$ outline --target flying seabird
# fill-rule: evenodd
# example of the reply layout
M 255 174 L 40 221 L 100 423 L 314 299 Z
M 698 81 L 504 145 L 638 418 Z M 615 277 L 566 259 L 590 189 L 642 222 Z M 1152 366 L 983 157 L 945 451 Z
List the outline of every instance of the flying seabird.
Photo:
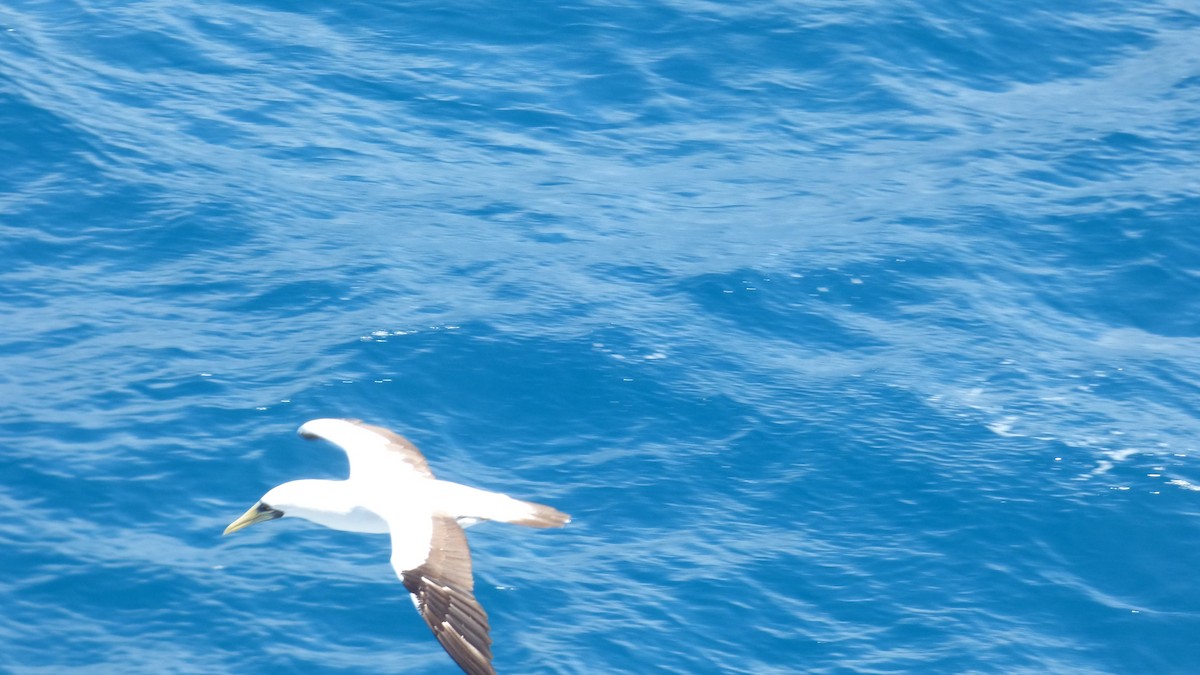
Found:
M 338 530 L 391 535 L 391 564 L 416 607 L 447 653 L 468 675 L 494 675 L 487 614 L 473 595 L 473 577 L 469 550 L 463 527 L 486 519 L 538 528 L 563 527 L 571 517 L 553 508 L 435 478 L 424 456 L 410 441 L 386 429 L 350 419 L 316 419 L 303 424 L 297 432 L 305 439 L 323 439 L 340 447 L 349 457 L 350 473 L 348 480 L 299 480 L 285 483 L 268 491 L 254 506 L 224 529 L 226 535 L 255 523 L 286 517 L 298 517 Z

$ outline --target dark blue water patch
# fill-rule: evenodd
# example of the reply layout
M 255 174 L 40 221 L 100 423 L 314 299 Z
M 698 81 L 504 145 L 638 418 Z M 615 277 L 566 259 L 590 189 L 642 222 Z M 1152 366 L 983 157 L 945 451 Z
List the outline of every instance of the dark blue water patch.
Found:
M 848 547 L 836 558 L 845 569 L 835 571 L 809 565 L 807 574 L 797 578 L 793 596 L 818 602 L 844 622 L 891 627 L 872 641 L 921 645 L 933 663 L 944 663 L 948 671 L 962 668 L 961 654 L 943 650 L 940 621 L 974 622 L 992 632 L 1005 625 L 1026 635 L 1056 635 L 1061 647 L 1083 653 L 1090 633 L 1134 629 L 1144 606 L 1158 596 L 1152 589 L 1173 585 L 1177 578 L 1148 559 L 1134 562 L 1145 548 L 1118 543 L 1171 535 L 1154 525 L 1169 507 L 1135 498 L 1147 512 L 1142 517 L 1124 513 L 1129 500 L 1101 485 L 1090 489 L 1092 506 L 1103 506 L 1099 513 L 1074 500 L 1059 498 L 1066 485 L 1037 484 L 1035 464 L 1050 465 L 1044 453 L 1031 454 L 958 420 L 930 418 L 926 432 L 903 434 L 890 424 L 885 438 L 873 442 L 871 429 L 852 423 L 835 445 L 864 444 L 855 454 L 803 478 L 805 498 L 798 506 L 811 541 Z M 987 646 L 976 657 L 1006 663 L 1043 658 L 1023 650 L 1027 638 L 1013 639 L 996 632 L 982 637 Z M 852 602 L 873 596 L 875 583 L 891 587 L 901 604 L 890 608 Z M 1133 665 L 1147 656 L 1141 648 L 1105 650 L 1105 658 Z M 1041 578 L 1039 570 L 1059 570 L 1065 568 L 1101 566 L 1110 571 L 1098 574 L 1096 568 L 1067 572 L 1078 577 Z M 944 551 L 953 557 L 938 565 L 939 573 L 930 577 L 927 555 L 940 556 Z M 1118 570 L 1138 565 L 1138 580 L 1156 579 L 1144 585 Z M 848 489 L 857 497 L 848 503 L 832 496 Z M 831 464 L 833 457 L 809 451 L 805 456 Z M 1070 620 L 1078 630 L 1059 631 L 1059 623 Z M 865 419 L 879 420 L 867 410 L 855 406 Z M 839 591 L 832 595 L 824 585 L 836 583 Z M 918 530 L 905 528 L 904 523 L 922 523 Z M 821 504 L 836 504 L 838 511 L 822 509 Z M 1018 444 L 1036 449 L 1038 444 L 1025 440 Z
M 811 279 L 783 274 L 765 274 L 759 271 L 746 269 L 729 273 L 701 275 L 678 284 L 676 290 L 696 303 L 702 311 L 721 322 L 724 329 L 815 345 L 823 344 L 838 345 L 840 349 L 863 349 L 879 347 L 882 343 L 866 332 L 841 323 L 825 309 L 822 295 L 828 288 Z M 851 285 L 846 283 L 838 290 L 849 294 Z
M 1053 16 L 1030 14 L 1024 5 L 1014 5 L 1007 10 L 994 4 L 970 4 L 938 7 L 935 11 L 895 11 L 887 15 L 873 37 L 873 45 L 893 62 L 920 67 L 942 79 L 955 80 L 973 88 L 1000 92 L 1018 82 L 1032 84 L 1085 75 L 1093 70 L 1153 44 L 1152 32 L 1114 19 L 1108 26 L 1093 17 L 1104 14 L 1104 9 L 1091 6 L 1056 12 Z M 1114 17 L 1119 14 L 1116 5 L 1107 9 Z
M 15 90 L 16 86 L 10 79 L 0 77 L 0 104 L 6 112 L 0 116 L 0 150 L 6 159 L 6 169 L 0 173 L 0 193 L 8 195 L 29 195 L 29 190 L 44 190 L 47 177 L 81 162 L 80 156 L 85 154 L 92 139 L 73 125 L 71 121 L 33 102 L 26 96 Z
M 23 560 L 43 573 L 22 580 L 21 594 L 39 601 L 41 609 L 37 617 L 27 614 L 30 604 L 11 608 L 24 623 L 17 624 L 22 639 L 15 640 L 4 657 L 26 666 L 68 667 L 72 666 L 97 668 L 108 659 L 124 661 L 124 668 L 149 671 L 149 664 L 140 664 L 128 647 L 114 646 L 103 637 L 122 628 L 136 625 L 145 643 L 158 653 L 156 659 L 177 658 L 182 665 L 190 660 L 184 655 L 189 645 L 219 640 L 220 632 L 210 633 L 197 618 L 198 612 L 213 606 L 197 586 L 195 575 L 166 565 L 149 565 L 119 560 L 123 546 L 119 544 L 111 548 L 114 557 L 105 560 L 103 555 L 84 558 L 61 557 L 39 561 L 33 557 Z M 55 638 L 47 641 L 44 637 L 47 627 L 53 627 Z M 194 662 L 188 672 L 203 670 Z M 57 602 L 55 598 L 70 598 L 69 602 Z M 245 634 L 254 632 L 249 625 Z
M 589 272 L 603 279 L 611 279 L 616 278 L 640 284 L 645 284 L 665 289 L 669 280 L 673 278 L 672 272 L 659 266 L 646 264 L 632 265 L 625 265 L 610 263 L 600 263 L 590 267 Z
M 228 293 L 230 300 L 225 306 L 224 310 L 235 313 L 254 314 L 272 317 L 290 313 L 298 315 L 322 311 L 336 305 L 353 292 L 353 284 L 348 281 L 342 284 L 331 283 L 328 279 L 295 280 L 281 273 L 273 276 L 267 276 L 256 282 L 240 285 L 237 289 L 240 293 Z M 196 290 L 211 297 L 213 289 L 210 284 Z
M 92 34 L 88 40 L 72 41 L 75 48 L 83 52 L 82 56 L 115 68 L 144 73 L 158 71 L 180 73 L 232 74 L 239 71 L 227 67 L 219 61 L 209 59 L 207 54 L 196 49 L 189 36 L 179 34 L 176 27 L 159 27 L 151 23 L 140 21 L 121 10 L 104 13 L 106 30 Z M 149 100 L 138 95 L 129 96 L 133 89 L 103 88 L 104 93 L 114 100 L 137 107 L 145 107 Z
M 1089 182 L 1101 182 L 1145 164 L 1148 158 L 1145 153 L 1130 152 L 1130 139 L 1108 139 L 1115 140 L 1114 146 L 1097 145 L 1094 141 L 1081 141 L 1076 148 L 1063 148 L 1063 153 L 1044 162 L 1045 169 L 1039 179 L 1048 182 L 1055 182 L 1061 185 L 1080 185 Z
M 561 215 L 539 210 L 532 210 L 507 200 L 497 200 L 466 207 L 462 212 L 474 219 L 513 230 L 521 239 L 546 244 L 562 244 L 582 241 L 580 237 L 569 235 L 568 232 L 581 233 L 584 229 L 580 224 L 567 222 Z
M 1195 89 L 1200 88 L 1200 76 L 1189 76 L 1182 79 L 1178 82 L 1174 84 L 1170 98 L 1177 98 L 1181 95 L 1188 96 Z
M 626 329 L 597 331 L 569 340 L 533 335 L 515 336 L 478 324 L 468 324 L 453 330 L 417 330 L 410 334 L 387 337 L 386 342 L 368 341 L 344 348 L 357 353 L 354 391 L 338 390 L 352 400 L 373 398 L 375 389 L 401 388 L 414 408 L 449 412 L 485 407 L 505 422 L 504 436 L 536 446 L 540 441 L 566 437 L 585 439 L 597 437 L 619 420 L 630 426 L 625 433 L 646 433 L 645 425 L 687 428 L 692 439 L 702 421 L 723 419 L 712 406 L 721 404 L 687 391 L 673 391 L 662 381 L 663 371 L 674 367 L 666 360 L 651 359 Z M 449 431 L 469 437 L 487 436 L 485 422 L 456 415 L 445 421 L 454 423 Z M 403 420 L 409 416 L 397 409 L 393 417 Z
M 1196 604 L 1178 593 L 1186 553 L 1185 536 L 1162 526 L 1171 500 L 1147 500 L 1129 492 L 1106 491 L 1093 500 L 1098 509 L 1075 509 L 1057 516 L 1045 511 L 1028 515 L 1030 522 L 1038 523 L 1041 534 L 1033 549 L 1046 556 L 1041 566 L 1024 566 L 1031 561 L 1013 559 L 1005 563 L 1024 567 L 1024 581 L 1041 595 L 1041 600 L 1030 598 L 1031 608 L 1046 606 L 1074 619 L 1063 633 L 1082 642 L 1092 636 L 1104 637 L 1097 655 L 1109 662 L 1136 669 L 1144 665 L 1165 671 L 1188 670 L 1197 664 L 1197 655 L 1172 646 L 1177 636 L 1199 622 Z M 1136 635 L 1139 639 L 1129 640 L 1122 636 Z
M 1093 316 L 1110 326 L 1130 327 L 1165 336 L 1200 336 L 1200 282 L 1194 272 L 1200 268 L 1200 242 L 1191 227 L 1192 214 L 1200 213 L 1200 204 L 1189 198 L 1170 205 L 1049 218 L 1045 231 L 1047 254 L 1072 271 L 1076 284 L 1045 289 L 1047 301 L 1063 311 Z

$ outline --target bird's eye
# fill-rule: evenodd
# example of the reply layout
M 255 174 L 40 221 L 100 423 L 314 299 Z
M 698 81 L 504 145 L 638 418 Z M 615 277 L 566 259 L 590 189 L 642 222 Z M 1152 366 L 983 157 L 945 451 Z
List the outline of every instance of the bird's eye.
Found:
M 270 506 L 265 503 L 260 503 L 257 508 L 257 512 L 261 513 L 273 510 Z

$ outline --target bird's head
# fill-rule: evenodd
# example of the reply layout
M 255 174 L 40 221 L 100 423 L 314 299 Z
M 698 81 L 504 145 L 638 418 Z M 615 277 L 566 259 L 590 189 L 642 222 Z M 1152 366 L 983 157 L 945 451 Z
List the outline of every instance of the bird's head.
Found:
M 253 506 L 224 530 L 224 536 L 254 524 L 283 517 L 288 508 L 297 502 L 296 490 L 291 483 L 285 483 L 270 490 Z

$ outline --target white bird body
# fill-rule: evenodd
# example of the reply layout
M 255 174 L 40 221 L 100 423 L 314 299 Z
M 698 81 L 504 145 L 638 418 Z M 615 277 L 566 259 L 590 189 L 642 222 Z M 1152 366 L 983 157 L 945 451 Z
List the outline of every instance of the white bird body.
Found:
M 387 522 L 377 511 L 368 507 L 353 483 L 348 480 L 303 479 L 282 484 L 266 493 L 261 501 L 283 512 L 284 517 L 299 517 L 331 529 L 354 532 L 376 534 L 388 534 L 390 530 Z
M 344 449 L 350 461 L 350 477 L 345 480 L 303 479 L 282 484 L 268 491 L 260 501 L 226 529 L 226 534 L 257 522 L 283 517 L 299 517 L 335 530 L 390 535 L 392 546 L 391 562 L 397 576 L 411 593 L 415 605 L 451 657 L 470 675 L 493 675 L 487 615 L 474 597 L 469 549 L 460 523 L 468 525 L 486 519 L 540 528 L 564 526 L 571 518 L 548 506 L 522 501 L 502 494 L 436 479 L 416 446 L 392 432 L 354 420 L 320 419 L 305 423 L 298 431 L 304 438 L 327 440 Z

